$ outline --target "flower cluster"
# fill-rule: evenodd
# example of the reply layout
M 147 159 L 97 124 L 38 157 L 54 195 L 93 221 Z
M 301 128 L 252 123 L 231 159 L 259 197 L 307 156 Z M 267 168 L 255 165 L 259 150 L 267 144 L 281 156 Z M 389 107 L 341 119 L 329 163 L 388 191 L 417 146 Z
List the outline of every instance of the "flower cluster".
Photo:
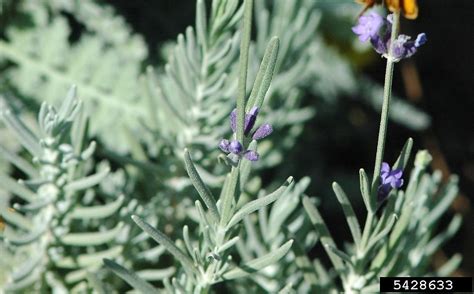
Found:
M 259 140 L 264 138 L 271 134 L 273 130 L 272 126 L 270 124 L 266 123 L 262 125 L 252 132 L 254 126 L 259 112 L 259 107 L 254 107 L 245 115 L 244 130 L 244 136 L 253 140 Z M 222 139 L 219 144 L 220 149 L 227 154 L 237 155 L 239 159 L 242 156 L 251 161 L 256 161 L 259 159 L 259 155 L 256 151 L 250 150 L 244 150 L 244 143 L 234 139 L 230 141 L 226 139 Z M 234 138 L 236 131 L 236 124 L 237 111 L 235 108 L 230 115 L 230 122 L 231 128 L 234 133 Z
M 380 178 L 381 182 L 378 188 L 378 201 L 381 202 L 385 200 L 392 189 L 398 189 L 403 185 L 404 181 L 402 178 L 404 172 L 400 169 L 391 170 L 389 164 L 385 162 L 382 163 Z
M 358 21 L 358 24 L 352 28 L 353 32 L 358 35 L 360 42 L 365 42 L 369 40 L 376 52 L 387 58 L 390 58 L 394 61 L 398 61 L 404 58 L 410 57 L 416 53 L 417 49 L 427 42 L 427 38 L 425 33 L 420 33 L 413 42 L 409 36 L 401 34 L 395 39 L 392 50 L 391 55 L 389 50 L 391 41 L 391 34 L 393 19 L 393 14 L 388 15 L 386 19 L 374 12 L 371 12 L 366 15 L 361 16 Z

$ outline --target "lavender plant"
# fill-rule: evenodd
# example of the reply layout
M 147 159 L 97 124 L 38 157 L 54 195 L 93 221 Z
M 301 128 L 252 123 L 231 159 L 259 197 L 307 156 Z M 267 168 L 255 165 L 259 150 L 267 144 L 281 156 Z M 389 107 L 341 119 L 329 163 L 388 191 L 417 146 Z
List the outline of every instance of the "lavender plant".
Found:
M 383 160 L 387 130 L 387 123 L 390 103 L 394 64 L 402 59 L 412 56 L 427 39 L 424 33 L 418 35 L 415 41 L 410 41 L 410 37 L 399 34 L 399 25 L 400 11 L 396 11 L 385 19 L 373 11 L 359 18 L 358 25 L 352 28 L 362 42 L 370 41 L 375 51 L 387 59 L 387 65 L 384 89 L 384 96 L 373 177 L 370 182 L 364 168 L 360 170 L 360 189 L 367 212 L 363 229 L 362 229 L 346 194 L 338 183 L 333 182 L 333 190 L 342 208 L 354 242 L 344 250 L 338 249 L 330 231 L 316 207 L 308 197 L 303 200 L 303 204 L 311 221 L 316 227 L 317 232 L 338 277 L 337 281 L 329 279 L 328 271 L 318 263 L 313 270 L 313 286 L 331 293 L 339 292 L 339 282 L 344 293 L 363 293 L 379 291 L 378 277 L 383 276 L 417 276 L 426 274 L 429 259 L 440 246 L 459 229 L 461 222 L 461 215 L 454 216 L 446 231 L 434 236 L 441 213 L 444 213 L 457 195 L 456 178 L 452 178 L 446 186 L 439 187 L 439 172 L 429 176 L 426 169 L 432 158 L 426 151 L 417 152 L 415 166 L 405 191 L 400 190 L 404 183 L 403 174 L 408 162 L 413 142 L 410 138 L 403 148 L 399 157 L 392 167 Z M 448 274 L 460 263 L 460 257 L 456 255 L 441 270 L 441 274 Z M 325 283 L 320 284 L 317 277 L 322 277 Z
M 97 164 L 95 173 L 91 173 L 90 159 L 94 152 L 97 143 L 93 142 L 86 145 L 86 118 L 82 104 L 76 97 L 76 91 L 73 86 L 58 111 L 46 103 L 42 104 L 38 117 L 38 128 L 28 127 L 10 110 L 2 110 L 1 117 L 6 126 L 16 135 L 22 146 L 31 156 L 30 160 L 24 159 L 0 145 L 0 153 L 26 177 L 17 181 L 5 174 L 0 174 L 0 184 L 7 193 L 0 209 L 2 220 L 5 224 L 0 234 L 0 249 L 5 263 L 2 267 L 2 289 L 8 292 L 23 291 L 32 291 L 47 292 L 51 289 L 87 289 L 87 277 L 101 267 L 101 258 L 121 255 L 124 246 L 119 237 L 124 228 L 124 222 L 120 221 L 120 212 L 124 199 L 123 195 L 109 194 L 94 188 L 108 176 L 110 168 Z
M 0 163 L 0 288 L 8 292 L 23 291 L 89 293 L 123 292 L 128 289 L 122 280 L 140 292 L 199 293 L 217 292 L 222 289 L 231 293 L 320 293 L 364 293 L 378 291 L 378 276 L 448 274 L 459 265 L 460 257 L 456 255 L 436 273 L 430 272 L 429 261 L 434 252 L 458 230 L 461 217 L 455 216 L 446 230 L 436 235 L 439 220 L 457 194 L 457 181 L 454 176 L 447 185 L 440 185 L 440 172 L 428 173 L 430 155 L 425 151 L 418 151 L 409 181 L 407 167 L 413 143 L 409 138 L 395 164 L 383 163 L 388 118 L 405 123 L 415 129 L 425 128 L 429 121 L 423 114 L 392 97 L 391 88 L 394 63 L 413 55 L 427 40 L 422 33 L 413 41 L 407 36 L 398 34 L 399 15 L 385 19 L 373 13 L 362 16 L 353 30 L 361 41 L 368 41 L 387 61 L 381 122 L 374 172 L 371 182 L 365 170 L 360 170 L 361 193 L 367 212 L 364 228 L 360 225 L 349 198 L 338 183 L 332 187 L 341 205 L 354 241 L 341 250 L 317 208 L 318 199 L 305 194 L 310 178 L 295 181 L 290 177 L 283 183 L 264 183 L 260 177 L 262 168 L 278 166 L 296 143 L 305 123 L 316 112 L 313 106 L 303 106 L 304 92 L 309 91 L 321 99 L 334 100 L 338 93 L 363 92 L 372 105 L 378 106 L 381 88 L 366 79 L 357 78 L 347 59 L 330 47 L 320 35 L 320 13 L 333 11 L 317 1 L 299 0 L 254 1 L 214 0 L 209 5 L 203 0 L 196 1 L 196 23 L 179 36 L 170 51 L 164 68 L 140 70 L 148 53 L 140 36 L 132 33 L 123 20 L 105 6 L 87 0 L 78 2 L 58 1 L 24 1 L 18 7 L 32 17 L 32 28 L 8 27 L 6 40 L 0 40 L 0 53 L 6 74 L 1 80 L 23 98 L 8 93 L 0 102 L 3 122 L 21 142 L 0 147 L 2 158 L 12 164 Z M 43 99 L 62 100 L 60 110 L 43 103 L 39 110 L 38 127 L 17 117 L 28 117 L 28 111 L 22 111 L 27 101 L 39 101 Z M 68 26 L 63 13 L 70 13 L 87 28 L 76 42 L 69 42 Z M 307 254 L 318 241 L 324 246 L 333 268 L 316 259 L 312 261 Z M 75 88 L 71 89 L 66 99 L 61 98 L 63 87 L 78 83 L 84 104 L 75 98 Z M 98 139 L 99 153 L 94 152 L 96 142 L 87 144 L 89 133 Z M 256 23 L 256 40 L 250 38 L 253 18 Z M 109 159 L 118 169 L 113 172 L 101 158 Z

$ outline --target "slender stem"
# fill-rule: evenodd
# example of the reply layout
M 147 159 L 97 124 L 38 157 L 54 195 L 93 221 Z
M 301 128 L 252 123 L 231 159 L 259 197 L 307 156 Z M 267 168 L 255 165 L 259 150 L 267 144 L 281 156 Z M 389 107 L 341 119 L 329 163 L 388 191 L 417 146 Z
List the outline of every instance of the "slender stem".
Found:
M 393 44 L 398 35 L 399 27 L 400 12 L 395 12 L 393 15 L 393 20 L 390 45 L 388 54 L 387 61 L 384 85 L 383 103 L 382 108 L 380 124 L 377 147 L 375 163 L 372 184 L 372 197 L 374 197 L 379 181 L 380 172 L 383 159 L 386 138 L 389 109 L 392 89 L 393 73 L 395 60 L 392 57 Z
M 241 43 L 240 49 L 239 72 L 238 88 L 237 99 L 237 140 L 243 143 L 244 135 L 245 107 L 246 86 L 248 63 L 248 57 L 251 34 L 252 15 L 253 9 L 253 0 L 245 0 L 244 5 L 244 12 L 242 28 Z

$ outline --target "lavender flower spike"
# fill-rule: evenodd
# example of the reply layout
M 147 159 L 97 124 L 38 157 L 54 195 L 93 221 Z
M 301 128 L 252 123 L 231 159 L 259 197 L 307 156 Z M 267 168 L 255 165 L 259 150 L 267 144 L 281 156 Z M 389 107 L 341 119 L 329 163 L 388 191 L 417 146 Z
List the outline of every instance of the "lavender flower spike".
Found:
M 259 112 L 259 108 L 257 107 L 252 107 L 252 108 L 249 113 L 247 113 L 245 117 L 244 130 L 244 135 L 247 136 L 250 132 L 254 126 Z
M 371 39 L 379 34 L 380 29 L 384 24 L 384 20 L 381 16 L 374 12 L 370 12 L 369 14 L 361 16 L 358 20 L 358 24 L 351 29 L 359 38 L 360 42 L 365 42 Z
M 224 152 L 227 153 L 231 152 L 229 151 L 230 141 L 226 139 L 222 139 L 219 144 L 219 148 Z
M 385 200 L 392 189 L 398 189 L 403 185 L 404 181 L 402 178 L 404 172 L 400 169 L 391 170 L 389 164 L 385 162 L 382 163 L 380 178 L 381 183 L 378 189 L 378 201 L 381 202 Z
M 390 55 L 391 35 L 391 31 L 393 20 L 393 14 L 388 15 L 386 19 L 383 18 L 374 12 L 372 12 L 366 16 L 362 16 L 360 17 L 357 25 L 352 28 L 353 32 L 358 35 L 360 42 L 366 42 L 368 39 L 377 53 L 381 54 L 385 58 L 390 59 L 394 62 L 398 62 L 402 59 L 410 57 L 414 55 L 419 47 L 421 47 L 427 40 L 426 34 L 422 33 L 418 35 L 415 41 L 412 41 L 410 36 L 402 34 L 398 36 L 393 43 L 393 50 Z
M 252 133 L 259 112 L 259 108 L 254 106 L 245 116 L 244 129 L 244 136 L 249 139 L 256 140 L 262 139 L 266 137 L 272 133 L 273 129 L 271 125 L 267 123 L 260 126 Z M 243 157 L 250 161 L 256 161 L 259 159 L 259 155 L 256 151 L 250 150 L 245 150 L 244 144 L 246 144 L 247 140 L 245 140 L 242 142 L 235 140 L 230 141 L 222 138 L 218 146 L 224 153 L 229 154 L 237 155 L 238 160 Z M 237 123 L 237 111 L 235 108 L 230 114 L 230 125 L 233 132 L 236 133 Z

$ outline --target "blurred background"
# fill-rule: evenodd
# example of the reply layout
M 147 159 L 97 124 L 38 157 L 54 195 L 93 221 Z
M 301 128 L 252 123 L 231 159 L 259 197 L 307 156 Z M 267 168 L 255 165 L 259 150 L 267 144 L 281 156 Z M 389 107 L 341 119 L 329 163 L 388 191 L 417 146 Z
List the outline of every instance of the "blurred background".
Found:
M 474 246 L 474 214 L 472 205 L 474 200 L 474 30 L 474 1 L 468 0 L 451 1 L 441 0 L 419 0 L 420 16 L 414 22 L 403 19 L 401 31 L 411 36 L 424 31 L 428 36 L 428 43 L 413 58 L 403 61 L 396 66 L 393 91 L 427 113 L 431 118 L 430 128 L 422 131 L 414 131 L 394 122 L 389 123 L 386 160 L 394 161 L 407 137 L 413 137 L 415 142 L 414 149 L 428 149 L 433 156 L 433 168 L 442 170 L 444 179 L 453 174 L 459 175 L 461 191 L 451 210 L 461 212 L 464 216 L 464 222 L 460 232 L 445 248 L 446 252 L 438 254 L 434 266 L 456 252 L 462 252 L 464 259 L 459 275 L 474 276 L 474 255 L 471 251 Z M 361 166 L 369 171 L 373 165 L 378 130 L 379 114 L 370 107 L 360 102 L 361 97 L 340 97 L 338 104 L 322 103 L 323 99 L 315 99 L 309 95 L 304 99 L 307 105 L 317 103 L 317 114 L 306 126 L 300 141 L 285 159 L 285 165 L 293 166 L 292 170 L 285 169 L 284 173 L 300 178 L 308 174 L 312 179 L 309 194 L 323 198 L 323 213 L 332 217 L 328 222 L 337 222 L 339 214 L 333 208 L 336 204 L 330 186 L 332 180 L 346 181 L 345 186 L 352 184 L 347 190 L 356 192 L 358 188 L 358 170 Z M 136 31 L 144 35 L 152 56 L 159 62 L 161 58 L 158 48 L 194 23 L 195 7 L 187 0 L 134 1 L 116 0 L 107 2 L 116 7 L 119 13 L 123 14 Z M 353 56 L 358 71 L 383 85 L 385 61 L 374 52 L 369 52 L 367 56 L 358 56 L 348 51 L 345 42 L 338 42 L 337 37 L 340 32 L 334 31 L 331 25 L 331 15 L 323 15 L 322 29 L 326 38 L 344 54 Z M 335 1 L 330 1 L 333 9 L 346 9 Z M 266 171 L 268 179 L 276 176 L 274 171 Z M 338 237 L 343 239 L 349 232 L 341 230 Z M 351 23 L 347 23 L 346 30 L 350 30 Z
M 460 196 L 454 202 L 450 213 L 459 212 L 464 215 L 464 222 L 459 234 L 445 246 L 445 252 L 439 252 L 433 262 L 434 267 L 443 263 L 446 257 L 458 252 L 462 253 L 464 259 L 458 275 L 474 276 L 474 255 L 471 251 L 474 246 L 474 86 L 474 1 L 419 0 L 420 16 L 414 21 L 403 20 L 401 31 L 412 36 L 424 31 L 428 37 L 428 43 L 412 58 L 401 62 L 396 66 L 393 91 L 397 96 L 426 113 L 430 119 L 429 127 L 420 129 L 409 128 L 403 124 L 391 121 L 388 128 L 387 150 L 385 156 L 385 161 L 394 162 L 407 137 L 413 137 L 415 144 L 414 149 L 428 149 L 433 156 L 432 168 L 442 170 L 444 179 L 455 173 L 460 176 Z M 264 171 L 264 178 L 269 182 L 277 178 L 284 178 L 290 174 L 298 179 L 309 175 L 312 181 L 308 194 L 321 198 L 322 213 L 329 218 L 327 223 L 338 223 L 341 215 L 330 187 L 333 180 L 341 182 L 348 192 L 358 193 L 358 169 L 362 167 L 370 172 L 373 165 L 378 131 L 379 113 L 375 108 L 363 102 L 365 97 L 348 93 L 339 94 L 336 101 L 315 96 L 314 92 L 308 91 L 303 104 L 315 107 L 317 114 L 306 124 L 297 144 L 284 158 L 285 169 L 269 169 Z M 97 1 L 114 7 L 119 15 L 123 15 L 134 31 L 144 37 L 149 51 L 149 65 L 163 64 L 165 55 L 163 49 L 190 25 L 194 25 L 195 1 L 185 0 L 121 0 Z M 355 23 L 357 12 L 341 21 L 339 15 L 346 14 L 347 1 L 329 1 L 318 1 L 330 9 L 326 9 L 319 29 L 329 45 L 350 60 L 354 70 L 361 76 L 366 76 L 382 86 L 385 69 L 385 60 L 370 50 L 354 50 L 354 36 L 347 37 L 351 27 Z M 75 22 L 74 17 L 66 14 L 73 29 L 71 39 L 85 29 Z M 342 224 L 339 231 L 335 232 L 337 239 L 344 240 L 350 234 Z M 15 16 L 13 12 L 0 20 L 0 35 L 4 35 L 3 26 Z M 356 206 L 362 211 L 362 200 Z M 446 216 L 447 223 L 451 216 Z

